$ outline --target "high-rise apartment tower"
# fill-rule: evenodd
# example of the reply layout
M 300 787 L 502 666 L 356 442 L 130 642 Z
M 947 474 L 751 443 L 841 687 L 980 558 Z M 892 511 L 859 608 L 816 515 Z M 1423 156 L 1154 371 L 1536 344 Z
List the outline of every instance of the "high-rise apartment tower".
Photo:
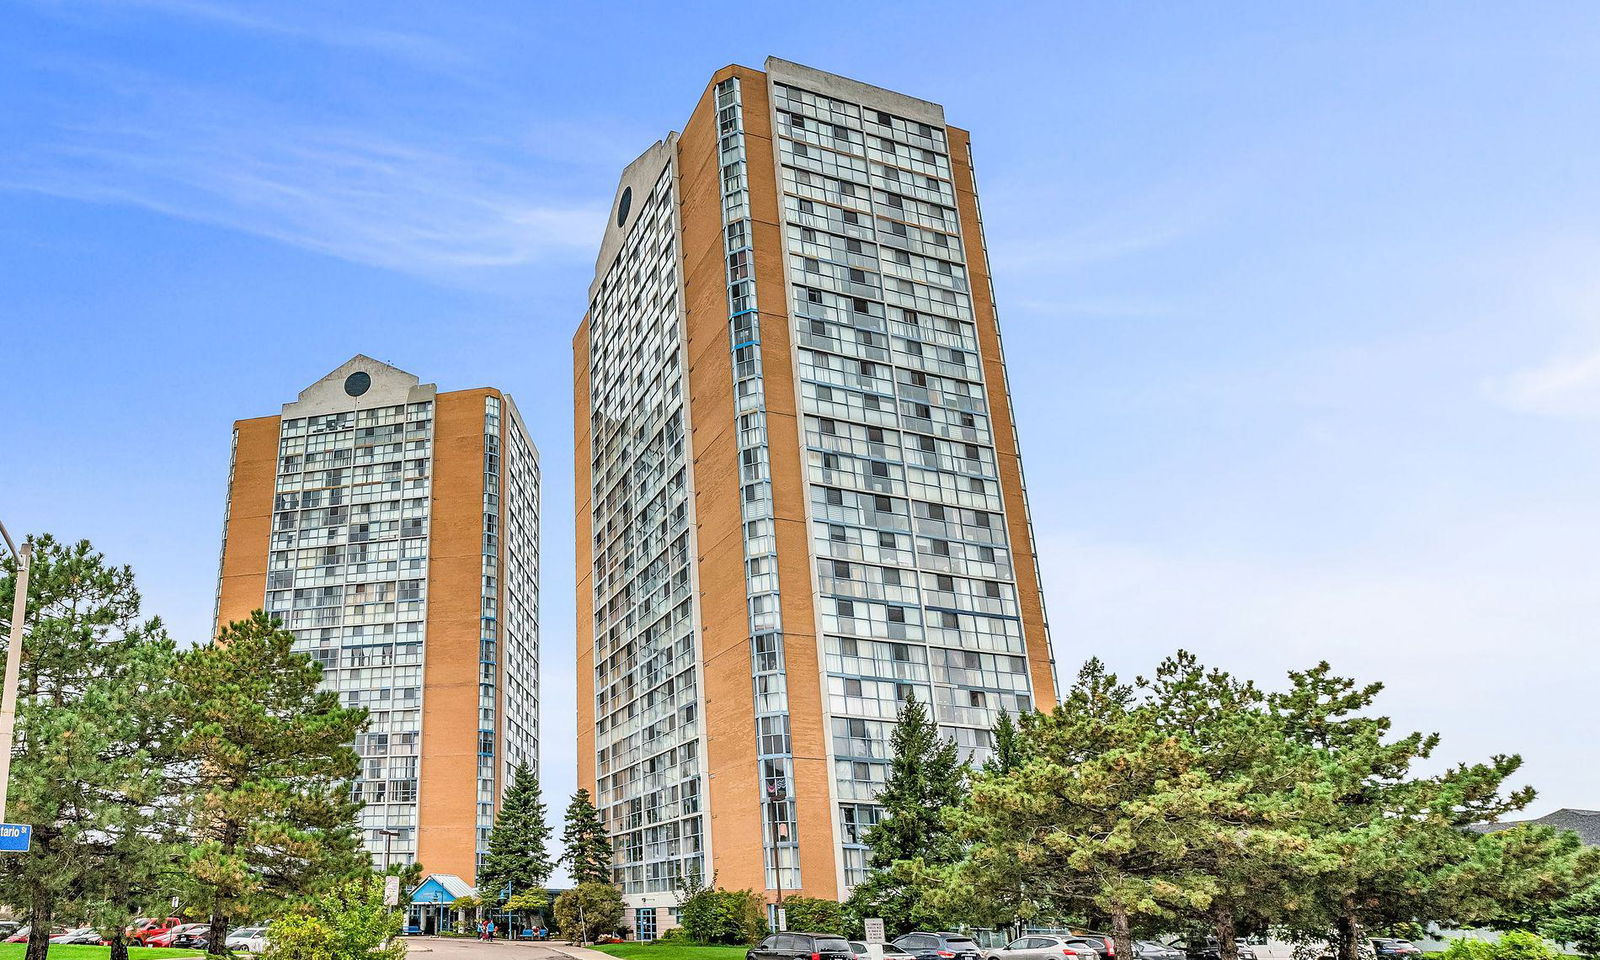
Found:
M 369 851 L 473 882 L 503 789 L 517 766 L 538 761 L 538 454 L 510 397 L 491 387 L 442 393 L 411 374 L 359 355 L 303 391 L 277 415 L 236 421 L 217 602 L 217 627 L 264 607 L 298 637 L 296 647 L 324 665 L 324 682 L 348 706 L 367 707 L 372 722 L 356 743 L 363 767 L 353 789 L 366 803 L 361 825 Z
M 877 820 L 893 719 L 907 693 L 926 703 L 944 733 L 981 757 L 997 714 L 1054 704 L 1055 680 L 966 132 L 946 124 L 941 106 L 773 58 L 763 71 L 734 66 L 716 72 L 681 133 L 671 133 L 624 169 L 601 247 L 587 315 L 574 338 L 580 784 L 592 790 L 615 845 L 615 870 L 642 938 L 665 926 L 676 877 L 694 872 L 723 886 L 841 898 L 866 875 L 864 832 Z

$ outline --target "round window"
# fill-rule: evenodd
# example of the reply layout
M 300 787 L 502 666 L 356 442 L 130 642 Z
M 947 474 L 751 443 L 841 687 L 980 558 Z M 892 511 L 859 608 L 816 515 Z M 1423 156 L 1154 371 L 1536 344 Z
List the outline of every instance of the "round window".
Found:
M 366 393 L 371 385 L 371 379 L 369 373 L 359 371 L 349 375 L 344 382 L 344 390 L 350 397 L 359 397 Z
M 624 226 L 627 220 L 631 205 L 631 187 L 626 187 L 622 193 L 618 203 L 616 223 L 620 227 Z

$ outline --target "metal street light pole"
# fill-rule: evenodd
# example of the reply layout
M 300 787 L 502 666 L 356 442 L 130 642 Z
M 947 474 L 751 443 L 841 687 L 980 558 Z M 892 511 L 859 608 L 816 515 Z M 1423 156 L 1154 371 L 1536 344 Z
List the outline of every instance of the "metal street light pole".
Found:
M 5 670 L 3 695 L 0 695 L 0 823 L 6 823 L 9 776 L 16 715 L 16 705 L 20 680 L 21 655 L 32 544 L 25 541 L 19 550 L 1 523 L 0 534 L 17 560 L 17 576 Z
M 391 864 L 391 854 L 392 840 L 400 835 L 398 831 L 386 828 L 378 831 L 379 835 L 385 838 L 384 853 L 384 873 L 388 874 Z

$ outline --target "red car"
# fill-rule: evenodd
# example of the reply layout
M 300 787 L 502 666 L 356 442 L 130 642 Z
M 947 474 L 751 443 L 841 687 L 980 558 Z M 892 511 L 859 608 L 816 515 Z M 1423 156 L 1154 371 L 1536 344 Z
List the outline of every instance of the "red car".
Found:
M 129 938 L 134 942 L 141 945 L 152 946 L 151 938 L 164 934 L 183 924 L 183 919 L 176 917 L 166 918 L 140 918 L 133 923 L 128 932 Z

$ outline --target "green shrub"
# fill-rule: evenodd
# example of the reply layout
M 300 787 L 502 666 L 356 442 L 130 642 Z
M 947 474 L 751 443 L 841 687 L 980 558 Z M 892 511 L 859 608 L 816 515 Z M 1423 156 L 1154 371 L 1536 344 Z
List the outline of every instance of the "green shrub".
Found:
M 369 878 L 354 878 L 343 882 L 273 924 L 267 954 L 275 960 L 399 960 L 405 956 L 406 947 L 399 937 L 403 924 L 403 914 L 384 905 L 382 885 Z
M 1451 940 L 1441 960 L 1558 960 L 1558 955 L 1541 936 L 1524 931 L 1512 931 L 1504 934 L 1496 941 L 1462 938 Z
M 703 944 L 753 944 L 767 934 L 765 901 L 751 890 L 730 891 L 718 889 L 706 889 L 693 893 L 680 906 L 680 922 L 692 941 Z
M 1556 960 L 1557 954 L 1541 936 L 1524 931 L 1513 931 L 1503 934 L 1493 946 L 1495 960 Z
M 817 898 L 796 896 L 785 898 L 784 903 L 787 929 L 799 931 L 837 934 L 843 936 L 847 930 L 843 910 L 843 905 L 835 901 Z
M 1441 960 L 1495 960 L 1495 952 L 1494 945 L 1484 940 L 1465 938 L 1459 938 L 1451 940 Z
M 688 929 L 683 926 L 677 926 L 666 930 L 657 938 L 658 942 L 669 944 L 690 944 L 694 942 L 690 936 Z

